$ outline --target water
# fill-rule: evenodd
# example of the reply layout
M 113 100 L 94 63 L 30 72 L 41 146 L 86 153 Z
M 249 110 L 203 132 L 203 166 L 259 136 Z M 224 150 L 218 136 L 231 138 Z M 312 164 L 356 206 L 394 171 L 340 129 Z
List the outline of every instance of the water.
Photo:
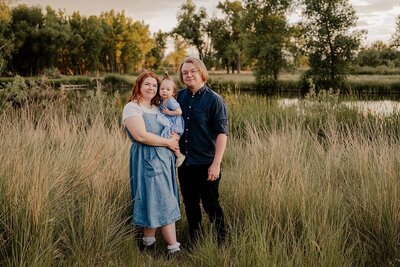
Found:
M 387 100 L 381 100 L 377 101 L 345 101 L 341 103 L 343 105 L 349 108 L 351 108 L 355 109 L 360 113 L 364 115 L 368 115 L 369 114 L 379 116 L 387 116 L 395 114 L 400 114 L 400 103 L 399 101 Z
M 389 116 L 395 114 L 400 114 L 400 101 L 390 100 L 353 100 L 351 101 L 342 101 L 339 105 L 349 108 L 357 110 L 361 114 L 366 115 L 385 116 Z M 277 100 L 280 107 L 299 107 L 301 99 L 297 98 L 280 98 Z

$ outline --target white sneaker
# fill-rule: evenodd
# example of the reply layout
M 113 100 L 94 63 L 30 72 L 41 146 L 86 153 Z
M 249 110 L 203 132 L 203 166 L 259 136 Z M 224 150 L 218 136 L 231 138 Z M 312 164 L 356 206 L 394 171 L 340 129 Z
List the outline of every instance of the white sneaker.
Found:
M 186 156 L 182 154 L 181 156 L 180 154 L 180 156 L 176 158 L 176 167 L 180 167 L 184 161 L 186 157 L 184 157 Z

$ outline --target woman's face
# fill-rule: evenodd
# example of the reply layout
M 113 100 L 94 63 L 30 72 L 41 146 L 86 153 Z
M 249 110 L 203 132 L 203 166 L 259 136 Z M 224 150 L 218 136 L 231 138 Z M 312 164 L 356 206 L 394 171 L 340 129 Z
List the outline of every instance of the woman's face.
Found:
M 151 77 L 147 77 L 143 82 L 140 89 L 141 94 L 143 97 L 143 99 L 148 101 L 152 99 L 156 96 L 157 92 L 157 81 L 156 79 Z
M 204 81 L 203 81 L 199 71 L 192 63 L 184 63 L 182 66 L 181 70 L 183 81 L 190 89 L 198 89 L 203 86 Z

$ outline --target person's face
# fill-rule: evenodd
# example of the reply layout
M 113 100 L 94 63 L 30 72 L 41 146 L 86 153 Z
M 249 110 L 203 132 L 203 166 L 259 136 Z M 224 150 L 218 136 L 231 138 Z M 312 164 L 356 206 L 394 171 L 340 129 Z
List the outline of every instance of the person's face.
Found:
M 184 63 L 182 66 L 181 71 L 183 82 L 191 89 L 198 89 L 202 86 L 204 82 L 201 77 L 199 70 L 191 63 Z
M 150 100 L 157 94 L 157 81 L 155 78 L 151 77 L 147 77 L 143 82 L 141 86 L 140 91 L 143 97 L 143 99 Z
M 161 82 L 160 89 L 160 95 L 163 99 L 167 99 L 173 97 L 174 95 L 174 85 L 173 81 L 169 80 L 164 80 Z

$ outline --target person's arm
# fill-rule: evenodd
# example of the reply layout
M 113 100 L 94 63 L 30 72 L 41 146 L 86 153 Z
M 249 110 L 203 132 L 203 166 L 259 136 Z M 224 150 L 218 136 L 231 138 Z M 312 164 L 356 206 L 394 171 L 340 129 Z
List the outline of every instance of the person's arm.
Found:
M 209 168 L 208 171 L 208 179 L 209 181 L 213 181 L 219 178 L 221 164 L 224 153 L 226 146 L 227 140 L 227 136 L 225 133 L 221 133 L 217 135 L 216 140 L 215 150 L 215 154 L 213 162 Z
M 173 138 L 167 139 L 146 131 L 144 120 L 141 116 L 136 116 L 134 117 L 129 117 L 124 120 L 124 124 L 135 140 L 140 143 L 153 146 L 164 146 L 169 148 L 174 151 L 179 149 L 178 138 L 173 134 Z
M 174 110 L 170 110 L 164 107 L 162 110 L 162 114 L 163 113 L 170 116 L 178 116 L 182 114 L 182 111 L 180 107 Z

